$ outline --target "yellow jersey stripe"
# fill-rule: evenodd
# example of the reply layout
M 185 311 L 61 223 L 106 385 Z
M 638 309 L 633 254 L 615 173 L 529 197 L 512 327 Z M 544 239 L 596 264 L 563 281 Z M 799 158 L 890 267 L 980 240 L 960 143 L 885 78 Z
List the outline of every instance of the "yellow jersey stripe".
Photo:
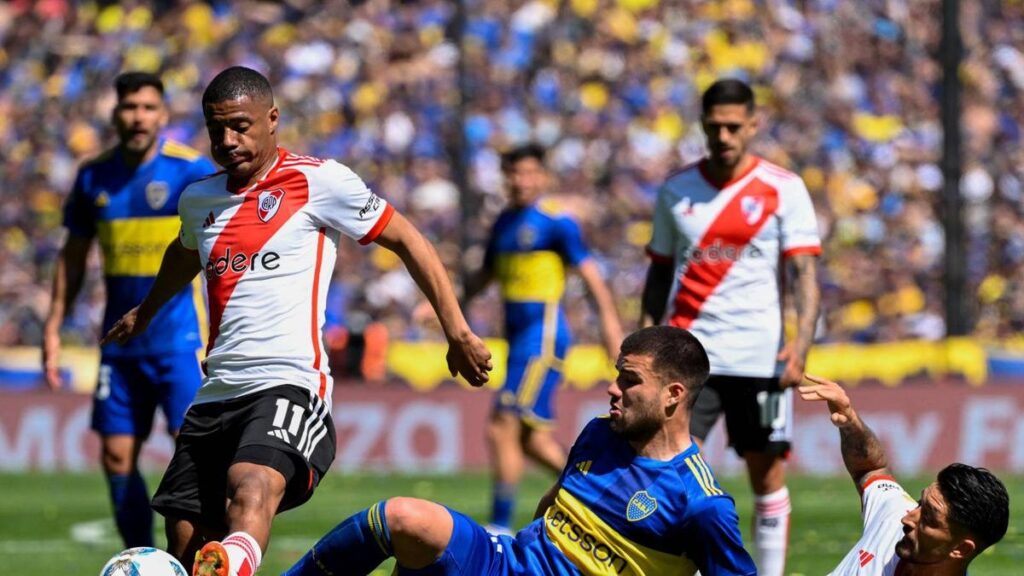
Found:
M 180 222 L 178 216 L 163 216 L 159 217 L 125 218 L 97 222 L 97 236 L 104 255 L 103 262 L 105 273 L 109 276 L 156 276 L 163 258 L 164 252 L 172 240 L 177 237 L 180 227 Z
M 691 459 L 696 467 L 697 473 L 702 480 L 702 486 L 704 486 L 706 491 L 709 496 L 720 495 L 723 493 L 715 487 L 715 481 L 709 469 L 699 453 L 691 457 Z
M 684 556 L 678 556 L 650 548 L 634 542 L 621 534 L 563 487 L 557 494 L 553 505 L 549 507 L 544 516 L 546 534 L 553 544 L 576 566 L 585 574 L 597 576 L 619 576 L 623 574 L 681 576 L 692 576 L 696 571 L 696 566 Z
M 691 472 L 706 495 L 710 496 L 712 493 L 702 474 L 698 469 L 694 462 L 694 457 L 691 456 L 685 459 L 685 461 Z
M 495 272 L 501 287 L 502 297 L 508 302 L 548 302 L 557 303 L 563 295 L 565 284 L 565 272 L 563 260 L 556 251 L 534 251 L 530 252 L 502 253 L 497 257 Z
M 702 454 L 698 452 L 697 457 L 701 469 L 705 472 L 709 487 L 714 491 L 716 495 L 723 495 L 724 493 L 721 489 L 716 486 L 716 481 L 712 472 L 704 459 Z
M 199 151 L 186 145 L 176 142 L 177 141 L 166 140 L 161 149 L 161 153 L 167 156 L 191 161 L 197 159 L 202 155 Z

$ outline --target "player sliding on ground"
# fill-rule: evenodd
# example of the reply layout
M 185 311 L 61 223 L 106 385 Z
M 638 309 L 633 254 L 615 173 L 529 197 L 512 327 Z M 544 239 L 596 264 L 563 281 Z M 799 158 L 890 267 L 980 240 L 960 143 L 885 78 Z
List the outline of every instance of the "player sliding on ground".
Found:
M 836 576 L 862 576 L 965 575 L 970 562 L 988 547 L 998 542 L 1008 529 L 1009 501 L 1005 486 L 988 470 L 957 463 L 951 464 L 938 473 L 937 480 L 923 490 L 918 501 L 909 496 L 890 474 L 885 454 L 878 439 L 859 417 L 842 387 L 826 379 L 808 375 L 806 379 L 815 384 L 798 387 L 803 400 L 827 402 L 833 424 L 839 427 L 843 460 L 861 495 L 864 530 L 861 538 L 832 573 Z
M 592 420 L 577 439 L 559 479 L 538 504 L 535 520 L 513 537 L 488 533 L 483 527 L 462 514 L 432 502 L 410 498 L 391 498 L 349 517 L 317 543 L 285 576 L 366 575 L 387 558 L 395 556 L 401 574 L 478 575 L 693 575 L 698 569 L 704 576 L 757 574 L 754 564 L 742 544 L 733 500 L 718 484 L 689 433 L 689 412 L 709 372 L 708 357 L 698 340 L 684 329 L 662 326 L 642 329 L 624 340 L 617 362 L 618 378 L 609 385 L 610 415 Z

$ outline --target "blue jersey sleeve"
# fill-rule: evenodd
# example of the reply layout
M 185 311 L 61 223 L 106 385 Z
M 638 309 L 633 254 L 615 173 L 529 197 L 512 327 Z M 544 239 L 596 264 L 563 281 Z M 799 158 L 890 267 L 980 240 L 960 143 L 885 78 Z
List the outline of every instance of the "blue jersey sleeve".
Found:
M 573 219 L 566 217 L 558 219 L 557 224 L 562 254 L 568 264 L 575 267 L 584 261 L 590 255 L 583 240 L 581 231 L 577 223 Z
M 687 533 L 688 548 L 687 555 L 696 564 L 702 576 L 753 576 L 757 574 L 757 569 L 752 559 L 743 547 L 742 539 L 738 526 L 738 517 L 731 497 L 721 496 L 708 498 L 702 502 L 700 507 L 689 518 Z
M 63 217 L 63 223 L 72 235 L 87 238 L 93 238 L 96 234 L 96 217 L 94 203 L 85 193 L 84 186 L 85 174 L 80 170 L 77 175 L 72 190 L 65 203 Z

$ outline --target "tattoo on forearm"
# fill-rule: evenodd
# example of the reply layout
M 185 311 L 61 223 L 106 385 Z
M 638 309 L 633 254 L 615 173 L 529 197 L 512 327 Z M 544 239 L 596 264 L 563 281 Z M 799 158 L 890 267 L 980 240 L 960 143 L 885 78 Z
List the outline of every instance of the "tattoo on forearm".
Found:
M 858 419 L 849 425 L 840 428 L 841 448 L 844 461 L 850 474 L 857 478 L 871 471 L 887 467 L 887 462 L 883 447 L 875 434 Z

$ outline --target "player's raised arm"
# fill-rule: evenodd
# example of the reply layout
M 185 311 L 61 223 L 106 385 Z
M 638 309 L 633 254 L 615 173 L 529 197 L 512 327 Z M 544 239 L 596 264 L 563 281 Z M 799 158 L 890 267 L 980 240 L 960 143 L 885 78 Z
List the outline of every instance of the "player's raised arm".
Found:
M 803 400 L 812 401 L 825 401 L 830 411 L 832 423 L 838 427 L 840 432 L 842 456 L 847 469 L 859 489 L 863 486 L 863 481 L 869 477 L 881 474 L 889 474 L 887 459 L 880 441 L 860 418 L 854 409 L 848 396 L 843 388 L 836 383 L 826 379 L 808 374 L 804 377 L 814 384 L 801 386 L 798 389 Z
M 449 344 L 447 359 L 449 369 L 453 376 L 460 373 L 472 386 L 481 386 L 489 380 L 489 372 L 492 367 L 490 352 L 483 343 L 471 330 L 463 315 L 444 266 L 434 248 L 411 223 L 400 214 L 396 212 L 381 233 L 375 240 L 378 244 L 396 253 L 401 259 L 437 314 Z
M 168 246 L 164 254 L 159 271 L 147 295 L 139 305 L 128 312 L 112 327 L 104 337 L 101 344 L 113 342 L 123 343 L 129 339 L 144 332 L 149 323 L 163 305 L 192 281 L 201 270 L 201 264 L 196 252 L 185 247 L 177 237 Z

